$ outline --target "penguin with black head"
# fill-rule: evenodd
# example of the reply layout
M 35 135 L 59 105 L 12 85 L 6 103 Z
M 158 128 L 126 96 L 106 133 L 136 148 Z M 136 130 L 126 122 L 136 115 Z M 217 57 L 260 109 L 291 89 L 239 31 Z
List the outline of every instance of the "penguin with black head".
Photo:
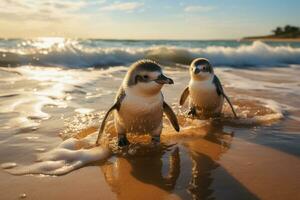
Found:
M 171 107 L 165 102 L 161 90 L 164 84 L 172 84 L 174 83 L 172 79 L 167 77 L 163 74 L 161 66 L 156 62 L 149 60 L 140 60 L 131 65 L 116 96 L 115 101 L 111 108 L 107 112 L 103 119 L 99 132 L 97 140 L 97 145 L 104 129 L 107 118 L 112 111 L 114 112 L 114 121 L 116 130 L 118 134 L 118 146 L 125 146 L 130 144 L 126 136 L 126 133 L 147 133 L 151 134 L 153 143 L 160 143 L 160 136 L 163 126 L 163 113 L 165 113 L 176 131 L 180 130 L 177 118 Z
M 203 58 L 198 58 L 193 60 L 191 64 L 189 69 L 191 78 L 188 87 L 186 87 L 181 96 L 179 104 L 183 105 L 189 96 L 189 110 L 188 114 L 193 116 L 197 116 L 207 118 L 220 116 L 223 107 L 224 99 L 225 98 L 229 104 L 231 108 L 235 118 L 238 118 L 228 96 L 226 95 L 221 83 L 218 77 L 214 73 L 213 67 L 207 59 Z

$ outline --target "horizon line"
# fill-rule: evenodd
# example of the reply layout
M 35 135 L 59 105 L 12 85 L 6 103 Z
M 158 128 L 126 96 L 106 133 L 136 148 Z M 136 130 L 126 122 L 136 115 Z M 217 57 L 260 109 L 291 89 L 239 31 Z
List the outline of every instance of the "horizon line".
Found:
M 62 38 L 66 39 L 83 40 L 105 40 L 110 41 L 108 40 L 115 41 L 119 41 L 123 40 L 124 41 L 236 41 L 243 40 L 243 38 L 229 39 L 220 39 L 222 38 L 214 39 L 179 39 L 173 38 L 175 39 L 158 38 L 158 39 L 147 38 L 141 39 L 143 38 L 136 38 L 132 39 L 124 38 L 110 38 L 84 37 L 73 37 L 55 36 L 46 36 L 28 37 L 1 37 L 0 35 L 0 39 L 3 40 L 9 40 L 26 39 L 30 39 L 49 38 Z

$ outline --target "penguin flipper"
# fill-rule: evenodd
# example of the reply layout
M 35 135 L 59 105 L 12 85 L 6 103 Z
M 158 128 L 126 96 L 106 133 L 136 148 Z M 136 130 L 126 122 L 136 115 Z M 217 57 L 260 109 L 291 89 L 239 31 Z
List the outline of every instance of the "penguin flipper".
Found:
M 184 104 L 186 100 L 189 95 L 189 87 L 186 87 L 181 96 L 179 104 L 182 105 Z
M 177 132 L 179 132 L 180 129 L 178 121 L 176 116 L 171 107 L 164 101 L 163 104 L 163 110 L 167 117 L 170 121 L 172 125 Z
M 103 132 L 105 127 L 106 121 L 109 115 L 114 109 L 119 110 L 121 105 L 121 103 L 125 96 L 125 91 L 121 88 L 120 88 L 116 98 L 115 102 L 106 113 L 103 119 L 99 130 L 98 135 L 96 142 L 96 145 L 100 144 L 98 143 L 101 136 Z
M 215 75 L 214 74 L 213 82 L 216 87 L 217 93 L 219 96 L 222 95 L 223 95 L 226 100 L 230 106 L 235 118 L 238 118 L 231 102 L 229 98 L 225 93 L 222 86 L 220 81 L 218 77 Z
M 229 97 L 224 93 L 223 94 L 223 95 L 227 101 L 230 106 L 235 118 L 237 119 L 238 118 L 236 113 L 231 102 L 230 101 Z

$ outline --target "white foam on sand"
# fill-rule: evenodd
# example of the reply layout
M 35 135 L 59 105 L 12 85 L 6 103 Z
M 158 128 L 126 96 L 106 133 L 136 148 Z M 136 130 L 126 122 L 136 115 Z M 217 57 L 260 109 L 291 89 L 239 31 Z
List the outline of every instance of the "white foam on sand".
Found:
M 284 118 L 284 113 L 285 115 L 286 111 L 295 109 L 295 108 L 288 105 L 282 104 L 270 99 L 266 99 L 254 97 L 244 96 L 243 97 L 239 97 L 239 101 L 244 99 L 249 100 L 256 101 L 259 105 L 269 109 L 273 112 L 269 113 L 266 113 L 262 115 L 258 115 L 250 116 L 249 118 L 248 114 L 249 110 L 245 110 L 241 112 L 237 113 L 238 117 L 238 119 L 230 118 L 226 118 L 225 121 L 229 121 L 231 123 L 241 125 L 260 125 L 273 123 L 278 121 L 279 120 Z
M 48 152 L 39 154 L 36 163 L 29 165 L 18 165 L 14 163 L 4 163 L 0 166 L 8 172 L 15 175 L 37 174 L 48 175 L 62 175 L 68 173 L 85 165 L 97 161 L 104 161 L 109 157 L 111 153 L 108 147 L 100 146 L 95 146 L 95 142 L 97 134 L 98 133 L 94 133 L 82 139 L 70 138 L 64 141 L 58 146 L 52 150 Z
M 289 103 L 287 104 L 280 99 L 285 96 L 290 96 L 296 94 L 300 92 L 298 77 L 299 77 L 299 70 L 292 67 L 290 68 L 272 68 L 261 70 L 254 70 L 226 68 L 217 68 L 216 72 L 225 82 L 226 87 L 240 90 L 248 91 L 252 91 L 253 95 L 257 94 L 256 90 L 265 91 L 267 98 L 260 98 L 252 96 L 250 92 L 248 94 L 240 95 L 236 91 L 235 100 L 242 100 L 244 99 L 249 100 L 255 104 L 257 103 L 261 106 L 267 108 L 273 112 L 269 113 L 265 113 L 264 115 L 257 115 L 249 117 L 247 113 L 251 111 L 255 111 L 256 107 L 246 106 L 248 110 L 240 111 L 238 114 L 240 118 L 237 120 L 231 120 L 235 124 L 256 125 L 277 121 L 285 117 L 285 115 L 292 111 L 298 110 L 294 103 Z M 271 96 L 274 95 L 275 99 L 270 99 L 269 96 Z M 265 96 L 262 93 L 261 96 Z M 239 108 L 236 106 L 237 110 Z

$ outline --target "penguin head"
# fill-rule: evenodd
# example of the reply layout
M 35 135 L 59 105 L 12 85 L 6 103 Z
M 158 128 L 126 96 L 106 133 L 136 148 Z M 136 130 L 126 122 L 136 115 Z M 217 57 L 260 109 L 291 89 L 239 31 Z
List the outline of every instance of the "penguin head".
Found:
M 193 60 L 190 66 L 190 73 L 191 77 L 193 80 L 197 80 L 201 81 L 202 80 L 206 80 L 212 76 L 213 75 L 214 75 L 213 67 L 212 66 L 208 60 L 204 58 L 198 58 Z
M 128 71 L 123 83 L 125 87 L 128 87 L 133 89 L 144 95 L 153 95 L 159 92 L 161 92 L 160 91 L 164 84 L 172 84 L 174 83 L 172 79 L 167 77 L 163 74 L 162 70 L 159 64 L 153 61 L 149 60 L 141 60 L 132 64 L 132 65 Z

